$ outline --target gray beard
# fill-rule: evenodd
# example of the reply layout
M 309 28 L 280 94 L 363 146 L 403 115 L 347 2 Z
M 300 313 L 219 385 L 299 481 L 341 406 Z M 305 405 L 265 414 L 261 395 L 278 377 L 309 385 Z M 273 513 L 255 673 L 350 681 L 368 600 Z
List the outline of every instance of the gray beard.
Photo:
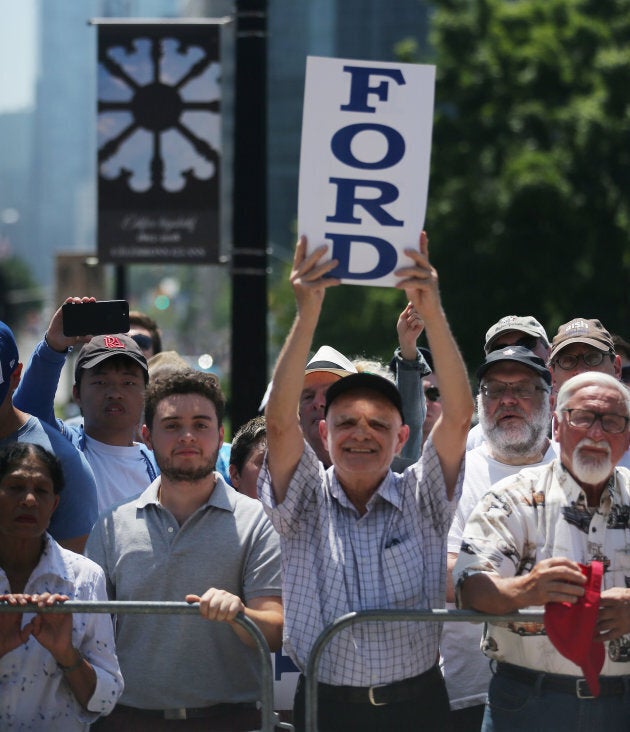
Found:
M 480 398 L 478 407 L 480 423 L 484 434 L 493 454 L 500 458 L 512 460 L 524 458 L 537 454 L 542 455 L 546 440 L 550 422 L 550 409 L 549 404 L 545 403 L 538 413 L 534 414 L 531 422 L 523 421 L 520 426 L 507 428 L 493 422 L 487 415 Z

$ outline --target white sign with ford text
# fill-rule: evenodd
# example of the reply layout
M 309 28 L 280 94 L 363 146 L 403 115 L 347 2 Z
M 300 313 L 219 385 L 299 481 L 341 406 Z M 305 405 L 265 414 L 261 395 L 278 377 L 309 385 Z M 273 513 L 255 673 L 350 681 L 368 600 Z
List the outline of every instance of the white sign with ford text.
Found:
M 392 272 L 412 262 L 404 253 L 405 248 L 417 248 L 426 213 L 433 118 L 435 75 L 435 66 L 385 62 L 371 62 L 319 57 L 307 57 L 301 148 L 298 214 L 298 234 L 308 236 L 308 252 L 324 243 L 330 246 L 326 259 L 338 259 L 340 264 L 329 274 L 349 284 L 392 286 L 398 281 Z

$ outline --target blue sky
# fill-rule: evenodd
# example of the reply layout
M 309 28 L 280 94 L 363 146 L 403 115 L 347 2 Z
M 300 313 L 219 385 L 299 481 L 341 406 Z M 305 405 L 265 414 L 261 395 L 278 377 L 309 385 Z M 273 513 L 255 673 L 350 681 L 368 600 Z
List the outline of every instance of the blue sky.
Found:
M 34 100 L 34 85 L 36 73 L 36 0 L 0 0 L 0 113 L 9 112 L 32 107 Z

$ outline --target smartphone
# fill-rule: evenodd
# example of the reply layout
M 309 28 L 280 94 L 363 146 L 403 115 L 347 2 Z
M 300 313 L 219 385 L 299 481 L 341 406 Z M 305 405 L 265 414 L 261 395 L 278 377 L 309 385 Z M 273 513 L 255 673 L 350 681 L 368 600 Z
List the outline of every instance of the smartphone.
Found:
M 65 336 L 78 336 L 126 333 L 129 329 L 129 303 L 124 300 L 111 300 L 109 301 L 102 301 L 79 303 L 65 303 L 62 307 L 62 313 L 63 331 Z

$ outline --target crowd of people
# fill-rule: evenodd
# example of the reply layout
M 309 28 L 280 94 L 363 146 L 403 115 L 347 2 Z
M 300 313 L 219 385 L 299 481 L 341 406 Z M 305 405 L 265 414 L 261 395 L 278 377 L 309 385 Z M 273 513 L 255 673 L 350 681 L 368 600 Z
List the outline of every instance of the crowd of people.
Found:
M 327 289 L 341 284 L 329 274 L 338 263 L 325 260 L 326 246 L 309 250 L 303 236 L 297 243 L 290 277 L 297 314 L 279 355 L 259 414 L 224 441 L 225 397 L 216 376 L 194 370 L 175 352 L 163 351 L 158 326 L 144 314 L 134 312 L 129 333 L 85 337 L 65 337 L 60 307 L 23 370 L 10 326 L 0 322 L 0 614 L 0 728 L 60 730 L 252 730 L 260 727 L 260 659 L 252 638 L 237 620 L 241 613 L 258 626 L 272 652 L 282 647 L 299 673 L 291 720 L 297 730 L 305 730 L 305 671 L 315 641 L 331 622 L 352 611 L 457 607 L 500 616 L 528 608 L 545 610 L 545 623 L 498 620 L 486 623 L 393 621 L 356 624 L 336 635 L 323 652 L 317 684 L 318 729 L 326 732 L 563 730 L 628 729 L 630 706 L 630 345 L 594 318 L 572 317 L 551 339 L 536 317 L 507 315 L 490 326 L 479 348 L 485 357 L 471 369 L 475 390 L 442 306 L 438 278 L 423 231 L 417 248 L 406 250 L 409 264 L 395 272 L 406 303 L 395 325 L 398 345 L 389 364 L 348 357 L 331 346 L 313 344 Z M 200 615 L 51 613 L 42 609 L 71 600 L 185 601 L 196 605 Z M 70 356 L 74 364 L 73 396 L 82 418 L 63 422 L 55 416 L 54 402 L 62 366 Z M 571 638 L 552 620 L 565 611 Z M 66 302 L 79 306 L 90 298 L 70 297 Z

